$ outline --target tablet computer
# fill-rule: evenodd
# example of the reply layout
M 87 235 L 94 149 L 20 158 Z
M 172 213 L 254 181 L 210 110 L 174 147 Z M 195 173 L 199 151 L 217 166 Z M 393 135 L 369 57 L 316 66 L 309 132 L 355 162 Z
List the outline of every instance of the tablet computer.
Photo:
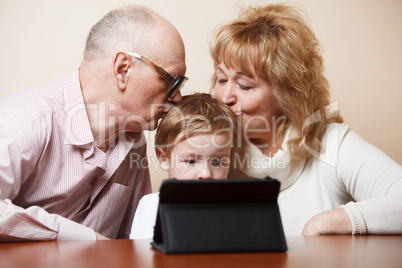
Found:
M 283 251 L 287 250 L 286 242 L 283 231 L 279 209 L 277 203 L 280 183 L 276 180 L 270 178 L 261 179 L 219 180 L 177 180 L 173 179 L 162 182 L 160 193 L 160 197 L 152 247 L 164 253 L 195 253 L 218 252 L 242 252 Z

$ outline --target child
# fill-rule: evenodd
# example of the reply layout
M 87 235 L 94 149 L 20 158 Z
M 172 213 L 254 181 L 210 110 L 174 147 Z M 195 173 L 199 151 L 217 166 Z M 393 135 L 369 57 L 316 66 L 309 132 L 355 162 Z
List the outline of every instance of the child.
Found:
M 171 178 L 182 180 L 207 179 L 226 179 L 229 171 L 232 147 L 237 138 L 237 126 L 236 117 L 230 109 L 219 101 L 213 98 L 208 94 L 197 93 L 192 95 L 184 96 L 182 100 L 173 108 L 169 112 L 162 121 L 157 129 L 155 140 L 156 154 L 161 166 L 162 170 L 168 171 Z M 143 197 L 140 201 L 135 215 L 130 235 L 130 239 L 145 239 L 153 237 L 155 223 L 156 219 L 159 200 L 159 193 L 153 193 Z

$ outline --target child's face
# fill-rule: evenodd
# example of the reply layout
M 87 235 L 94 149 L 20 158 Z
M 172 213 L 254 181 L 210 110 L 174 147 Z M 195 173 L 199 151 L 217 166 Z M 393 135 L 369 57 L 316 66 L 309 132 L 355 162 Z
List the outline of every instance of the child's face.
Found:
M 162 169 L 169 171 L 170 177 L 180 180 L 203 179 L 226 179 L 229 171 L 231 150 L 231 144 L 229 135 L 225 134 L 219 134 L 215 135 L 211 134 L 199 134 L 174 145 L 171 151 L 169 158 L 165 157 L 159 157 Z

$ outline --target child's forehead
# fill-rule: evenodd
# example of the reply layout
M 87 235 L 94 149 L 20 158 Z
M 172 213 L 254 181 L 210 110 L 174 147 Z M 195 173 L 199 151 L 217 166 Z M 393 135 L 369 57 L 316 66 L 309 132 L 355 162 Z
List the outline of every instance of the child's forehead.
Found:
M 195 148 L 199 148 L 199 146 L 206 145 L 225 145 L 227 144 L 229 139 L 230 139 L 230 134 L 227 132 L 218 132 L 218 131 L 214 133 L 209 132 L 189 133 L 184 133 L 176 138 L 177 143 L 187 142 L 190 146 L 194 146 Z
M 230 141 L 230 135 L 223 133 L 214 133 L 216 134 L 208 133 L 204 133 L 202 134 L 198 134 L 187 137 L 182 137 L 181 140 L 174 144 L 172 148 L 172 152 L 177 151 L 183 151 L 189 154 L 201 154 L 207 152 L 218 154 L 225 153 L 226 149 L 230 149 L 232 145 Z

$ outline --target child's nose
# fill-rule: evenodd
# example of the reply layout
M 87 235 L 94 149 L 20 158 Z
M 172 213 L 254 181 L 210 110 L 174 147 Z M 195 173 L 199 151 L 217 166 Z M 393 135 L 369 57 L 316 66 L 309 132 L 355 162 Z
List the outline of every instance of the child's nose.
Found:
M 212 173 L 209 166 L 208 167 L 204 167 L 200 169 L 198 176 L 198 178 L 199 180 L 212 179 Z

